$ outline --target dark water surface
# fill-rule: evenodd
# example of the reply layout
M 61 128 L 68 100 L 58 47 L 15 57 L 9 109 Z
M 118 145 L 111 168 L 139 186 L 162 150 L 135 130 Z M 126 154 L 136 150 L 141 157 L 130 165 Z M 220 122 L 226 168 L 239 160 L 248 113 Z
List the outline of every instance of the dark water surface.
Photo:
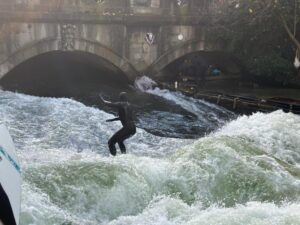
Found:
M 199 100 L 192 99 L 177 93 L 173 93 L 166 90 L 155 89 L 147 92 L 143 92 L 128 84 L 120 82 L 116 82 L 91 75 L 90 80 L 82 82 L 73 74 L 69 81 L 65 86 L 64 90 L 58 86 L 57 90 L 51 85 L 47 88 L 43 88 L 29 89 L 30 83 L 28 86 L 6 81 L 2 83 L 5 89 L 16 91 L 33 95 L 53 97 L 65 97 L 77 100 L 83 103 L 87 106 L 98 108 L 110 113 L 115 113 L 111 109 L 100 104 L 98 97 L 100 93 L 106 100 L 113 101 L 118 101 L 119 93 L 124 91 L 128 93 L 129 102 L 133 105 L 136 116 L 136 121 L 137 127 L 144 129 L 153 134 L 166 137 L 187 138 L 195 138 L 203 136 L 208 133 L 221 127 L 226 122 L 236 117 L 233 113 L 221 107 Z

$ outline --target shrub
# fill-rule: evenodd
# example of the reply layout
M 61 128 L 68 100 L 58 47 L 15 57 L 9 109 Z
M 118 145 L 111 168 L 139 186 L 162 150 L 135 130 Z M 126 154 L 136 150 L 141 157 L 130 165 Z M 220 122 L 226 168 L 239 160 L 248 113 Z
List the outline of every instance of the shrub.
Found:
M 272 84 L 285 84 L 289 78 L 290 79 L 293 76 L 294 72 L 293 66 L 291 62 L 277 54 L 271 54 L 273 55 L 268 55 L 262 56 L 249 60 L 246 66 L 250 74 L 256 79 L 261 82 L 269 82 Z

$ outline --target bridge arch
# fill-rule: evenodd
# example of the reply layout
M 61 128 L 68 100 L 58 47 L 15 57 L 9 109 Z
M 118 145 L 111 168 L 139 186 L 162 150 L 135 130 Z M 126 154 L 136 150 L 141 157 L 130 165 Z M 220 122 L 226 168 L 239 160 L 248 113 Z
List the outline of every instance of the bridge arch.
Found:
M 149 66 L 145 72 L 149 77 L 155 78 L 160 75 L 159 74 L 160 70 L 161 71 L 171 63 L 182 57 L 186 55 L 194 52 L 205 51 L 213 51 L 216 49 L 210 49 L 206 47 L 207 43 L 207 42 L 202 39 L 193 39 L 195 40 L 188 41 L 180 45 L 177 45 L 167 51 L 156 60 Z
M 123 73 L 126 77 L 129 82 L 133 82 L 138 74 L 136 70 L 127 59 L 123 58 L 119 55 L 107 47 L 97 42 L 90 41 L 85 39 L 74 39 L 74 45 L 72 50 L 67 52 L 83 52 L 92 54 L 105 60 L 110 63 Z M 5 60 L 2 62 L 0 62 L 0 79 L 4 76 L 14 68 L 20 64 L 36 56 L 51 52 L 59 51 L 63 51 L 61 47 L 61 40 L 56 38 L 47 38 L 40 40 L 36 41 L 29 44 L 15 52 Z

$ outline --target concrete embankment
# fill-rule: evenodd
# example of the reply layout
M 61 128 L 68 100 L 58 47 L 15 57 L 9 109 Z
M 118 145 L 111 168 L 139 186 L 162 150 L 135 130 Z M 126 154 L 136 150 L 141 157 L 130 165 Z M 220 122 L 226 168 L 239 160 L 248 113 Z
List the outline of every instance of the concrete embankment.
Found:
M 179 91 L 186 95 L 196 98 L 201 99 L 217 104 L 226 108 L 242 114 L 250 114 L 254 112 L 270 112 L 282 109 L 285 112 L 292 112 L 296 114 L 300 114 L 300 91 L 296 89 L 263 88 L 223 89 L 219 87 L 206 89 L 207 88 L 198 88 L 195 86 L 190 86 L 192 87 L 178 85 L 176 89 L 174 86 L 167 85 L 168 88 L 174 91 Z

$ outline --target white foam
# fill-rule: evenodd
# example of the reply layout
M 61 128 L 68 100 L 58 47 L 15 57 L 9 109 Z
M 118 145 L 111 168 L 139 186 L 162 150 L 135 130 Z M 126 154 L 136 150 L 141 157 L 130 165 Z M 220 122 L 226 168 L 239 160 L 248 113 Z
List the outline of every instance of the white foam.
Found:
M 265 153 L 271 154 L 287 162 L 295 164 L 299 164 L 300 162 L 300 116 L 290 113 L 285 113 L 282 111 L 277 111 L 272 113 L 266 114 L 260 113 L 256 113 L 251 116 L 241 116 L 236 120 L 229 123 L 221 129 L 216 134 L 217 136 L 224 135 L 232 137 L 238 136 L 247 138 L 254 142 L 259 146 L 264 149 Z
M 103 122 L 113 115 L 68 99 L 40 98 L 0 91 L 0 122 L 6 124 L 16 144 L 24 176 L 21 224 L 28 225 L 78 224 L 82 225 L 105 224 L 117 225 L 124 224 L 167 224 L 186 224 L 190 225 L 199 224 L 297 224 L 300 220 L 300 207 L 299 203 L 300 189 L 299 160 L 300 121 L 298 116 L 280 111 L 269 114 L 258 113 L 251 116 L 244 116 L 228 123 L 218 131 L 196 141 L 156 137 L 140 129 L 127 145 L 131 154 L 108 157 L 107 140 L 120 126 L 113 128 Z
M 160 197 L 162 198 L 155 199 L 144 212 L 136 216 L 125 217 L 121 217 L 116 220 L 108 224 L 111 225 L 125 225 L 123 224 L 132 225 L 160 225 L 164 224 L 169 225 L 218 225 L 258 225 L 256 224 L 265 225 L 274 225 L 299 224 L 300 218 L 300 204 L 285 204 L 280 206 L 270 203 L 250 202 L 245 205 L 238 205 L 233 208 L 222 208 L 213 206 L 204 210 L 199 206 L 190 206 L 177 199 L 166 197 Z

